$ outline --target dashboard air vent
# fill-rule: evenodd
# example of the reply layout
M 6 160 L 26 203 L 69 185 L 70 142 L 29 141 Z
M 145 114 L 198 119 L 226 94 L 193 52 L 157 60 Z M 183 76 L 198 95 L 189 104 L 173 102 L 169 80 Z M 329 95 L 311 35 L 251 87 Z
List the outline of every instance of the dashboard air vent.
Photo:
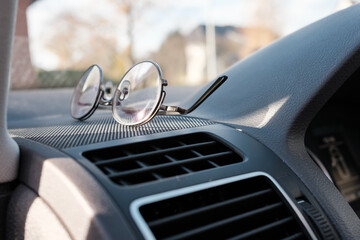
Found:
M 241 162 L 243 161 L 242 157 L 226 146 L 207 134 L 199 133 L 193 134 L 161 139 L 156 140 L 90 151 L 83 153 L 84 156 L 91 161 L 101 170 L 114 182 L 120 185 L 133 185 L 191 173 L 216 168 Z
M 304 239 L 308 238 L 307 233 L 302 228 L 295 213 L 292 212 L 286 201 L 281 196 L 267 177 L 261 176 L 251 178 L 229 183 L 174 197 L 167 196 L 167 199 L 163 199 L 159 201 L 159 196 L 156 196 L 157 201 L 150 203 L 149 199 L 145 200 L 143 205 L 139 204 L 139 211 L 154 236 L 147 238 L 166 239 Z

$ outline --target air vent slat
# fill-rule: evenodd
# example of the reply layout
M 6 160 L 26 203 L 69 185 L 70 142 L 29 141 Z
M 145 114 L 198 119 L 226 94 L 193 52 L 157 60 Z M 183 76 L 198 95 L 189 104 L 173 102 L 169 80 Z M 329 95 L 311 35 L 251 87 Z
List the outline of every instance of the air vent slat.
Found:
M 221 166 L 217 164 L 212 161 L 208 161 L 212 166 L 216 167 L 220 167 Z
M 256 192 L 243 196 L 238 197 L 233 199 L 225 200 L 217 203 L 202 207 L 189 211 L 164 218 L 148 222 L 148 224 L 151 228 L 163 224 L 168 224 L 175 220 L 178 221 L 183 218 L 190 217 L 194 215 L 203 213 L 204 212 L 210 211 L 217 208 L 221 208 L 221 207 L 236 203 L 239 203 L 245 200 L 252 198 L 261 196 L 266 194 L 272 192 L 272 189 L 267 189 Z
M 144 206 L 140 204 L 138 209 L 143 219 L 156 239 L 234 239 L 284 239 L 288 240 L 308 238 L 309 235 L 304 231 L 297 216 L 281 194 L 274 186 L 268 178 L 264 176 L 259 176 L 225 183 L 223 182 L 219 185 L 211 185 L 215 183 L 206 183 L 196 186 L 192 192 L 187 191 L 183 195 L 179 195 L 181 189 L 153 196 L 145 197 L 144 202 Z M 212 187 L 201 188 L 202 185 L 208 185 Z
M 261 227 L 257 228 L 245 233 L 229 238 L 227 239 L 230 240 L 240 240 L 248 238 L 252 239 L 256 238 L 256 234 L 257 236 L 258 234 L 269 230 L 273 228 L 277 227 L 281 225 L 289 222 L 293 220 L 293 218 L 292 217 L 288 217 L 284 219 L 282 219 L 277 221 Z
M 190 173 L 192 173 L 192 171 L 187 168 L 183 166 L 181 167 L 185 172 Z
M 168 155 L 164 155 L 164 157 L 172 162 L 176 162 L 176 159 L 175 159 Z
M 139 164 L 139 166 L 143 167 L 141 168 L 146 168 L 147 166 L 147 165 L 140 161 L 134 161 L 138 164 Z
M 293 240 L 302 239 L 304 238 L 304 234 L 301 232 L 297 232 L 299 233 L 296 233 L 288 237 L 281 239 L 284 240 Z
M 186 163 L 199 162 L 197 161 L 210 160 L 216 158 L 228 156 L 232 154 L 231 150 L 226 152 L 223 152 L 210 155 L 206 156 L 192 158 L 185 160 L 174 162 L 166 163 L 159 166 L 160 165 L 154 166 L 150 166 L 146 168 L 135 169 L 133 170 L 125 171 L 121 173 L 114 173 L 109 175 L 109 178 L 113 179 L 116 178 L 127 177 L 127 176 L 140 174 L 157 170 L 161 170 L 163 169 L 170 168 L 186 164 Z
M 195 154 L 197 156 L 203 156 L 201 154 L 194 150 L 191 150 L 191 152 Z
M 223 220 L 204 226 L 185 232 L 175 235 L 170 238 L 165 238 L 170 240 L 181 239 L 187 238 L 191 236 L 195 236 L 207 231 L 213 231 L 216 229 L 228 224 L 239 221 L 246 218 L 266 212 L 273 209 L 277 208 L 282 205 L 281 201 L 280 203 L 276 203 L 262 208 L 258 209 L 239 215 Z
M 156 173 L 152 173 L 152 176 L 156 178 L 157 179 L 161 179 L 164 177 L 162 177 Z
M 159 150 L 151 152 L 142 153 L 130 155 L 122 157 L 109 159 L 108 160 L 104 160 L 100 162 L 95 162 L 95 165 L 100 166 L 106 165 L 119 162 L 120 161 L 129 161 L 134 160 L 145 157 L 152 157 L 158 155 L 164 155 L 168 153 L 190 149 L 198 147 L 210 146 L 216 143 L 215 141 L 210 141 L 208 142 L 200 143 L 182 146 L 174 147 L 167 149 Z
M 125 186 L 166 179 L 172 177 L 189 174 L 194 174 L 198 172 L 243 162 L 243 158 L 231 149 L 211 136 L 203 133 L 197 133 L 195 134 L 183 135 L 174 137 L 155 140 L 108 148 L 106 148 L 84 152 L 82 155 L 88 159 L 104 173 L 108 176 L 108 178 L 117 184 Z

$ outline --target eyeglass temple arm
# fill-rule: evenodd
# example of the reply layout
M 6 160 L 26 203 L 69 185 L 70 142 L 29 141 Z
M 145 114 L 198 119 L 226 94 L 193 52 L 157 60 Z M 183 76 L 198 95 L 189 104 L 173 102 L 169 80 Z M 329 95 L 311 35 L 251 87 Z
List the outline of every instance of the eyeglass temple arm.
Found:
M 226 81 L 228 77 L 226 75 L 222 75 L 217 79 L 216 80 L 204 93 L 189 109 L 185 109 L 177 106 L 171 106 L 161 105 L 160 107 L 160 111 L 156 114 L 160 115 L 180 115 L 187 114 L 193 111 L 215 91 L 220 85 Z

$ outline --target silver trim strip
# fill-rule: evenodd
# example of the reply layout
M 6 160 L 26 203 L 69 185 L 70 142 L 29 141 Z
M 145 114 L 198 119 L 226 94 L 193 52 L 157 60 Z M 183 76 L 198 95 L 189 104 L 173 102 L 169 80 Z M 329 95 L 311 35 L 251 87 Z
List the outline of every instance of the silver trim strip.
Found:
M 310 156 L 315 162 L 318 166 L 323 172 L 328 179 L 333 183 L 334 183 L 334 182 L 331 177 L 329 173 L 326 168 L 318 157 L 308 148 L 306 148 L 307 151 Z
M 268 178 L 278 189 L 292 208 L 302 223 L 312 239 L 318 239 L 300 211 L 294 203 L 273 177 L 266 173 L 258 171 L 259 172 L 255 172 L 241 175 L 218 180 L 201 184 L 196 185 L 161 193 L 140 198 L 133 201 L 130 205 L 130 212 L 135 222 L 146 240 L 154 240 L 156 239 L 140 213 L 139 208 L 144 205 L 162 200 L 179 196 L 198 191 L 217 186 L 233 182 L 250 178 L 258 176 L 264 176 Z

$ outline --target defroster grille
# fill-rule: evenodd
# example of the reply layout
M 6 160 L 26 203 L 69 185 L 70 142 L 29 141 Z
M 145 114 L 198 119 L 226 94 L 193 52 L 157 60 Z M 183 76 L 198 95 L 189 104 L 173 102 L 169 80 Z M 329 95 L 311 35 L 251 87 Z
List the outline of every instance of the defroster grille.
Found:
M 209 135 L 202 133 L 198 133 L 144 142 L 95 150 L 83 153 L 84 156 L 91 161 L 101 170 L 114 182 L 120 185 L 131 185 L 153 181 L 162 179 L 220 167 L 241 162 L 243 161 L 242 157 L 231 149 Z

